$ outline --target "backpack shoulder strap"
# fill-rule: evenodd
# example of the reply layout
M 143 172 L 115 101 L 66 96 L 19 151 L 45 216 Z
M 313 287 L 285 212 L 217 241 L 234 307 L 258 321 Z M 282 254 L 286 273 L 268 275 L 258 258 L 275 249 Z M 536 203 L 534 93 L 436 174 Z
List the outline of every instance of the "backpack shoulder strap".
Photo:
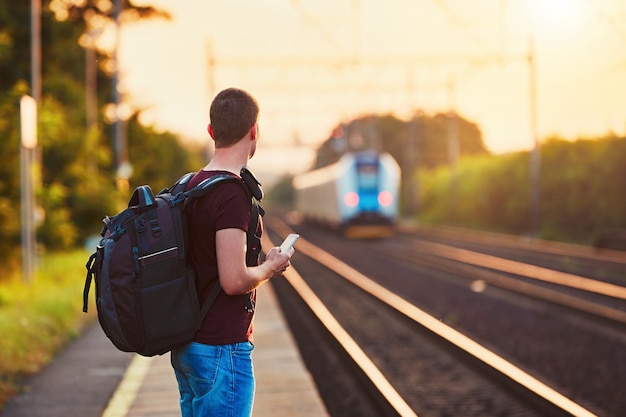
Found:
M 205 195 L 218 184 L 224 181 L 233 181 L 242 182 L 235 174 L 221 174 L 204 180 L 190 190 L 185 190 L 188 184 L 195 174 L 193 171 L 182 176 L 173 186 L 168 189 L 166 188 L 159 193 L 159 196 L 165 197 L 171 206 L 175 206 L 181 204 L 187 205 L 191 199 L 198 198 Z
M 219 174 L 206 179 L 201 182 L 197 185 L 191 189 L 183 192 L 185 197 L 198 198 L 208 194 L 208 192 L 218 184 L 224 181 L 234 181 L 241 182 L 240 178 L 233 174 Z
M 168 189 L 161 191 L 161 193 L 168 192 L 175 195 L 181 192 L 185 191 L 187 185 L 192 178 L 195 174 L 195 172 L 189 172 L 181 177 L 175 182 L 173 186 Z
M 221 174 L 205 179 L 193 188 L 189 190 L 181 192 L 182 199 L 187 203 L 192 199 L 201 197 L 207 194 L 219 184 L 229 181 L 239 183 L 246 188 L 240 178 L 233 174 Z M 214 285 L 206 300 L 204 302 L 200 311 L 200 317 L 204 318 L 215 301 L 221 290 L 221 286 L 218 279 Z
M 209 294 L 203 304 L 201 308 L 199 317 L 203 318 L 206 316 L 212 305 L 215 301 L 221 289 L 220 283 L 218 278 L 215 283 Z
M 264 195 L 261 183 L 257 179 L 247 166 L 243 166 L 241 170 L 240 175 L 246 187 L 249 192 L 258 202 L 262 201 Z

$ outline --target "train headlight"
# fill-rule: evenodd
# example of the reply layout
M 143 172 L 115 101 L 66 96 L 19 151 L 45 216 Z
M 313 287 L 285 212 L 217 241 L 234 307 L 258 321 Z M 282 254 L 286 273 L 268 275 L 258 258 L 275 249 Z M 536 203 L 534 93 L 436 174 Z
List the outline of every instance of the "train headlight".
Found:
M 381 206 L 386 207 L 391 206 L 394 200 L 394 197 L 392 193 L 388 191 L 381 191 L 378 195 L 378 202 Z
M 352 191 L 353 192 L 349 192 L 344 195 L 344 204 L 349 207 L 356 207 L 359 203 L 359 196 L 357 193 Z

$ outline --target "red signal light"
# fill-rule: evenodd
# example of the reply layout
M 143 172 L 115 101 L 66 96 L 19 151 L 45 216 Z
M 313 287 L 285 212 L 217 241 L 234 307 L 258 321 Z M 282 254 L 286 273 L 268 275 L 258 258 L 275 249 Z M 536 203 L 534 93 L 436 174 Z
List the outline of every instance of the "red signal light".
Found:
M 386 207 L 390 206 L 393 202 L 394 201 L 394 197 L 392 193 L 388 191 L 381 191 L 378 196 L 378 201 L 381 206 Z
M 359 197 L 357 193 L 352 191 L 347 193 L 344 196 L 344 204 L 349 207 L 355 207 L 358 205 L 359 201 Z

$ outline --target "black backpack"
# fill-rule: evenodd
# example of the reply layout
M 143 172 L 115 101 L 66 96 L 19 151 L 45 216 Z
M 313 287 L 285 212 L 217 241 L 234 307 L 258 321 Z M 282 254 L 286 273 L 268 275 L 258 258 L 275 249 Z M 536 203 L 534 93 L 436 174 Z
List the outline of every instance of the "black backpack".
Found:
M 128 208 L 113 217 L 105 217 L 99 245 L 86 264 L 87 272 L 83 295 L 83 311 L 87 312 L 89 292 L 93 277 L 96 288 L 96 305 L 100 324 L 105 333 L 117 348 L 126 352 L 135 352 L 145 356 L 160 355 L 192 340 L 220 290 L 219 281 L 215 284 L 204 304 L 200 308 L 195 283 L 195 272 L 187 260 L 187 234 L 185 217 L 183 211 L 190 200 L 205 195 L 216 186 L 226 181 L 236 181 L 244 186 L 252 201 L 251 223 L 247 241 L 252 244 L 257 257 L 260 250 L 260 242 L 251 242 L 263 212 L 257 203 L 262 197 L 262 192 L 250 191 L 250 176 L 259 191 L 259 184 L 245 167 L 241 173 L 246 182 L 232 174 L 222 174 L 208 178 L 189 191 L 184 190 L 195 173 L 186 174 L 170 188 L 162 191 L 155 197 L 148 184 L 136 188 L 129 202 Z

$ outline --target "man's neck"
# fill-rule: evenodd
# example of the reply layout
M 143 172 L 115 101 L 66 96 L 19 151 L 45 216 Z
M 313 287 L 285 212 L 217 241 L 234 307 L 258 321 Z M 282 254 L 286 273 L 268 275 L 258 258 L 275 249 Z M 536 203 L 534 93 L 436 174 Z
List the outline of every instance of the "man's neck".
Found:
M 227 171 L 239 175 L 242 167 L 246 165 L 248 161 L 248 150 L 241 147 L 236 144 L 228 148 L 222 148 L 216 149 L 210 162 L 203 168 L 204 170 Z

